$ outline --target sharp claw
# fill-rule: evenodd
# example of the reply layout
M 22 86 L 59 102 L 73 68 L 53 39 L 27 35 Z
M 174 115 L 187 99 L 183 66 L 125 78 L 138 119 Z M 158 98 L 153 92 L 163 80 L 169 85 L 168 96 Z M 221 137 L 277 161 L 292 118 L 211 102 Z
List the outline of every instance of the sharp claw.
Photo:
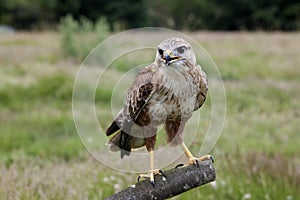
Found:
M 212 163 L 214 163 L 214 159 L 213 156 L 210 156 L 210 159 Z
M 152 180 L 150 181 L 154 189 L 155 186 L 155 184 L 154 180 Z
M 178 164 L 175 168 L 177 169 L 178 168 L 184 166 L 184 164 Z
M 143 178 L 149 178 L 150 180 L 150 182 L 154 188 L 155 183 L 154 176 L 157 174 L 161 174 L 164 178 L 168 178 L 167 177 L 163 170 L 159 169 L 160 170 L 152 170 L 147 174 L 143 174 L 138 176 L 137 181 L 140 182 L 140 179 Z
M 166 175 L 163 170 L 160 169 L 159 171 L 162 175 L 163 177 L 167 178 Z
M 195 163 L 196 161 L 196 167 L 199 168 L 199 162 L 196 158 Z

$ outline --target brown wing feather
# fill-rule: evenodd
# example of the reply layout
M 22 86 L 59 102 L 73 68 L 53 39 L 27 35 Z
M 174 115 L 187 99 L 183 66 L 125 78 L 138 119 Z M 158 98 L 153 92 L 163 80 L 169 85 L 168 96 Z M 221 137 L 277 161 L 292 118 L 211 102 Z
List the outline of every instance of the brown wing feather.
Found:
M 156 89 L 154 84 L 153 81 L 153 77 L 156 71 L 156 65 L 152 64 L 142 70 L 136 77 L 134 81 L 128 91 L 127 100 L 124 108 L 125 112 L 127 111 L 132 121 L 135 122 L 139 116 L 139 115 L 143 109 L 147 104 L 151 98 Z
M 203 104 L 205 102 L 208 89 L 208 85 L 206 73 L 203 71 L 202 71 L 200 66 L 198 67 L 194 68 L 198 71 L 200 79 L 199 80 L 199 84 L 198 82 L 200 89 L 200 90 L 197 96 L 197 100 L 194 108 L 194 111 L 198 110 Z
M 155 74 L 157 67 L 155 64 L 151 64 L 143 69 L 136 77 L 128 90 L 123 110 L 119 114 L 109 127 L 106 132 L 107 135 L 110 135 L 117 131 L 121 129 L 109 142 L 109 144 L 113 144 L 110 149 L 115 152 L 117 146 L 121 151 L 121 158 L 125 155 L 129 155 L 131 149 L 134 144 L 135 138 L 132 136 L 130 134 L 133 123 L 139 122 L 139 125 L 147 125 L 145 124 L 140 124 L 143 120 L 139 120 L 139 118 L 150 118 L 149 116 L 145 116 L 149 113 L 143 111 L 156 89 L 155 85 L 153 83 L 153 77 Z M 140 114 L 144 115 L 140 117 Z
M 152 81 L 154 75 L 156 70 L 156 65 L 152 64 L 143 69 L 136 77 L 128 90 L 126 98 L 123 109 L 119 113 L 110 126 L 106 131 L 106 135 L 108 136 L 114 133 L 120 129 L 120 127 L 124 127 L 126 122 L 124 121 L 131 122 L 135 122 L 140 113 L 152 96 L 156 89 Z

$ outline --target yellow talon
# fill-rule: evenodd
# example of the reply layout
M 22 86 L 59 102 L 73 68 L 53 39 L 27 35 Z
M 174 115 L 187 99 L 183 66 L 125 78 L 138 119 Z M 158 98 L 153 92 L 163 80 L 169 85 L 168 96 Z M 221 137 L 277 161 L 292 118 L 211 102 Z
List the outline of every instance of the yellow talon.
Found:
M 149 178 L 152 185 L 154 188 L 155 183 L 154 178 L 155 175 L 163 175 L 166 179 L 166 176 L 164 172 L 162 170 L 158 169 L 154 170 L 153 167 L 154 169 L 154 160 L 153 151 L 151 151 L 149 152 L 150 158 L 150 168 L 151 170 L 146 174 L 140 174 L 138 177 L 138 182 L 139 182 L 141 178 Z
M 152 170 L 146 174 L 140 174 L 138 177 L 138 182 L 139 182 L 141 178 L 149 178 L 150 180 L 150 182 L 154 188 L 155 181 L 154 180 L 154 176 L 157 175 L 164 175 L 162 176 L 166 177 L 165 173 L 161 170 L 160 169 L 158 170 Z
M 181 164 L 176 166 L 176 168 L 179 167 L 184 166 L 188 166 L 192 164 L 195 164 L 198 168 L 199 166 L 199 162 L 201 162 L 207 160 L 212 160 L 210 161 L 214 162 L 214 160 L 212 156 L 210 155 L 206 155 L 199 158 L 196 158 L 194 157 L 186 146 L 185 143 L 182 143 L 182 147 L 185 153 L 189 160 L 188 164 L 182 165 Z

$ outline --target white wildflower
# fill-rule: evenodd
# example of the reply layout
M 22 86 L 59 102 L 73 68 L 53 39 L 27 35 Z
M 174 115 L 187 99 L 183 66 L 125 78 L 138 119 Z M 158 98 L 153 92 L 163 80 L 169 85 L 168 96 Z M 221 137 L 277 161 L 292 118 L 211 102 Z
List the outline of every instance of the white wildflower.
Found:
M 216 181 L 212 181 L 214 182 L 210 182 L 210 184 L 213 189 L 217 189 L 218 186 Z
M 286 200 L 293 200 L 293 196 L 292 195 L 288 195 L 286 198 Z
M 110 175 L 110 178 L 113 182 L 116 178 L 116 177 L 112 175 L 111 177 Z
M 251 199 L 251 194 L 249 193 L 245 193 L 242 198 L 242 200 L 246 200 Z
M 109 182 L 109 178 L 108 177 L 104 177 L 103 180 L 104 184 L 105 183 Z
M 117 191 L 120 189 L 120 185 L 117 183 L 115 184 L 114 185 L 114 190 Z

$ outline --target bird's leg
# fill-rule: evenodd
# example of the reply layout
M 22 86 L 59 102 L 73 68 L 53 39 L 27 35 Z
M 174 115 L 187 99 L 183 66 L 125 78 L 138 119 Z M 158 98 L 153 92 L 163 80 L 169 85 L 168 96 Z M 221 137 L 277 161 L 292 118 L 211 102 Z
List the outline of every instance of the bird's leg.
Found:
M 154 154 L 152 149 L 149 153 L 150 157 L 150 171 L 146 174 L 140 174 L 138 178 L 138 182 L 141 178 L 149 178 L 151 183 L 153 186 L 153 188 L 155 183 L 154 179 L 154 175 L 158 175 L 156 174 L 163 175 L 165 177 L 166 177 L 163 171 L 159 169 L 154 170 Z
M 201 162 L 205 160 L 212 160 L 210 161 L 214 162 L 214 160 L 212 156 L 210 155 L 206 155 L 199 158 L 194 157 L 187 147 L 184 142 L 181 145 L 181 146 L 189 160 L 190 161 L 186 164 L 185 165 L 181 164 L 177 165 L 176 168 L 179 167 L 184 166 L 188 166 L 192 164 L 196 164 L 197 167 L 199 167 L 199 162 Z

